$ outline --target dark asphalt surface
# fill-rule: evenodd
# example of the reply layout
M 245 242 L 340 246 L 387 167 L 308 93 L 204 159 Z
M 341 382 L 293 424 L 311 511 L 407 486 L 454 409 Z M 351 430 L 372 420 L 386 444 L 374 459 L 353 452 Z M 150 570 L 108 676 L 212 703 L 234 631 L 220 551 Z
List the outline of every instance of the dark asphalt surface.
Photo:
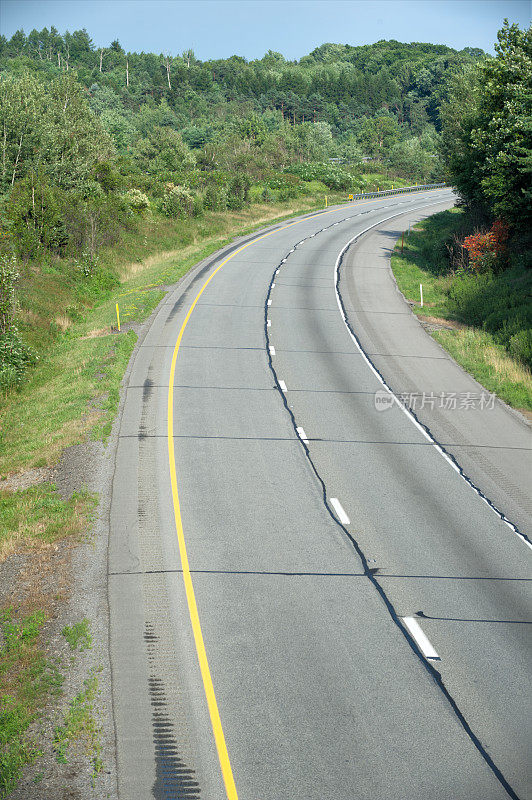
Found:
M 364 350 L 396 393 L 478 393 L 482 389 L 424 332 L 395 287 L 387 259 L 395 237 L 412 221 L 452 205 L 451 192 L 439 190 L 354 204 L 284 227 L 232 257 L 209 283 L 191 314 L 178 355 L 174 388 L 175 460 L 184 534 L 207 655 L 238 794 L 240 800 L 415 800 L 423 798 L 482 800 L 532 797 L 530 765 L 530 550 L 443 457 L 395 403 L 385 412 L 375 408 L 375 392 L 383 389 L 350 336 L 337 304 L 334 269 L 339 252 L 355 234 L 399 212 L 351 246 L 341 263 L 339 289 L 346 314 Z M 117 734 L 120 798 L 226 798 L 192 634 L 177 544 L 168 466 L 167 401 L 171 355 L 186 313 L 221 255 L 196 278 L 194 271 L 164 301 L 134 356 L 121 421 L 113 491 L 109 569 L 114 707 Z M 526 535 L 529 529 L 530 426 L 499 403 L 492 409 L 441 409 L 430 403 L 415 413 L 487 497 Z M 414 616 L 442 660 L 427 662 L 404 629 L 402 618 Z M 339 525 L 330 498 L 338 498 L 350 522 Z M 303 427 L 306 446 L 295 427 Z

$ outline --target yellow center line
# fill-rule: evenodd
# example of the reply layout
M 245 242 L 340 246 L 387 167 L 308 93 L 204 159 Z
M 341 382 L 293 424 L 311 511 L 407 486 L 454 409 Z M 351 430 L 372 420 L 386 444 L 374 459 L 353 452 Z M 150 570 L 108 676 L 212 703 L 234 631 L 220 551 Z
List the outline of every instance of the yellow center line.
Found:
M 210 282 L 221 268 L 231 259 L 250 246 L 272 235 L 320 216 L 326 215 L 345 208 L 374 202 L 379 198 L 334 208 L 311 217 L 296 221 L 263 235 L 243 245 L 223 260 L 204 283 L 191 305 L 180 329 L 173 353 L 169 378 L 168 401 L 168 423 L 167 432 L 170 476 L 176 529 L 187 602 L 202 679 L 226 792 L 228 800 L 238 800 L 238 796 L 225 739 L 204 643 L 190 570 L 183 529 L 178 492 L 175 462 L 173 409 L 174 399 L 174 381 L 177 358 L 184 332 L 196 304 Z

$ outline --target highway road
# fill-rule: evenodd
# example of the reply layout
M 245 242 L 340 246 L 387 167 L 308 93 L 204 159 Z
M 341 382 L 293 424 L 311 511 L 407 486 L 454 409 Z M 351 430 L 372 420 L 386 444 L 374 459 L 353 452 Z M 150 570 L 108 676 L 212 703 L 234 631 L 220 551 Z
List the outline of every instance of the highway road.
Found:
M 238 241 L 196 267 L 165 299 L 139 342 L 128 372 L 118 438 L 110 520 L 109 589 L 114 708 L 120 800 L 189 798 L 259 800 L 492 800 L 509 797 L 532 798 L 530 708 L 530 425 L 497 401 L 493 403 L 424 331 L 395 287 L 388 263 L 395 238 L 412 222 L 453 205 L 451 191 L 439 190 L 353 203 L 277 225 Z

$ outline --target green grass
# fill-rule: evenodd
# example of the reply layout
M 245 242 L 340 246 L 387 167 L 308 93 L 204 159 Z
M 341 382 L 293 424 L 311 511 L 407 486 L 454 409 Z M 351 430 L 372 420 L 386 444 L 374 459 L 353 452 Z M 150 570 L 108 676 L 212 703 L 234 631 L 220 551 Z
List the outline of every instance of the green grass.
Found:
M 75 696 L 69 706 L 62 725 L 56 727 L 54 733 L 54 747 L 56 755 L 56 760 L 60 763 L 68 763 L 68 749 L 74 743 L 83 743 L 90 760 L 93 772 L 92 777 L 93 785 L 97 775 L 103 770 L 103 763 L 101 758 L 100 731 L 94 716 L 94 703 L 99 692 L 97 675 L 98 669 L 93 669 L 84 683 L 83 689 Z
M 2 645 L 0 649 L 0 798 L 6 798 L 15 787 L 25 766 L 39 755 L 39 751 L 27 735 L 28 726 L 40 713 L 51 696 L 61 692 L 62 677 L 55 664 L 45 657 L 40 641 L 40 633 L 46 617 L 42 611 L 37 611 L 18 620 L 13 609 L 5 609 L 0 615 L 0 627 L 2 631 Z
M 46 547 L 66 536 L 75 536 L 86 527 L 91 518 L 97 501 L 95 497 L 86 492 L 75 493 L 69 500 L 62 500 L 56 491 L 54 486 L 48 483 L 42 483 L 22 491 L 14 492 L 0 492 L 0 561 L 4 561 L 11 553 L 30 547 Z
M 456 230 L 462 226 L 464 213 L 460 210 L 455 208 L 432 216 L 428 219 L 416 224 L 410 231 L 406 231 L 403 238 L 398 240 L 391 260 L 393 272 L 396 278 L 399 288 L 406 298 L 416 304 L 412 307 L 415 314 L 422 315 L 429 314 L 447 319 L 457 319 L 448 307 L 448 292 L 453 278 L 449 272 L 446 244 Z M 420 308 L 420 284 L 423 284 L 423 294 L 424 308 Z
M 18 782 L 25 766 L 42 755 L 28 730 L 31 723 L 41 718 L 52 698 L 62 694 L 63 676 L 60 670 L 62 665 L 59 659 L 52 660 L 46 653 L 47 643 L 41 630 L 47 618 L 42 609 L 18 618 L 15 609 L 8 608 L 0 612 L 0 627 L 2 634 L 0 652 L 0 800 L 7 798 Z M 100 731 L 95 719 L 94 708 L 99 691 L 97 674 L 101 668 L 93 668 L 81 689 L 69 703 L 62 724 L 54 727 L 53 744 L 57 762 L 64 763 L 68 761 L 69 748 L 74 744 L 83 749 L 91 764 L 93 785 L 97 775 L 104 769 L 101 757 Z M 78 647 L 82 650 L 91 646 L 92 640 L 88 620 L 84 619 L 70 627 L 65 627 L 63 634 L 73 650 Z M 42 778 L 44 773 L 40 772 L 34 779 L 37 784 Z
M 62 633 L 69 645 L 71 650 L 75 650 L 79 647 L 81 651 L 88 649 L 92 647 L 92 637 L 90 631 L 90 624 L 88 619 L 85 618 L 72 626 L 65 626 L 62 631 Z
M 449 247 L 467 232 L 469 223 L 464 211 L 457 208 L 434 215 L 416 225 L 405 239 L 402 254 L 400 238 L 396 244 L 390 263 L 399 288 L 407 300 L 412 301 L 414 314 L 458 323 L 455 330 L 437 331 L 433 335 L 461 366 L 485 387 L 515 408 L 532 410 L 532 376 L 525 360 L 512 357 L 512 352 L 522 342 L 530 312 L 529 299 L 531 279 L 524 268 L 514 267 L 496 275 L 452 274 L 449 261 Z M 424 307 L 420 306 L 420 284 L 423 285 Z

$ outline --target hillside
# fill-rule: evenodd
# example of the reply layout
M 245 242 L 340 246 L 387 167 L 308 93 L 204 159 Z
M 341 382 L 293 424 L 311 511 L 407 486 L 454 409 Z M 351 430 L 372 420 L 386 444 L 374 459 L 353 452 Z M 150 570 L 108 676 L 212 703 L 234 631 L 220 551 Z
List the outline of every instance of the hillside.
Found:
M 203 131 L 189 131 L 187 139 L 195 147 L 213 138 L 219 121 L 243 112 L 270 115 L 263 121 L 270 130 L 278 127 L 285 118 L 293 124 L 319 121 L 327 123 L 339 144 L 355 143 L 374 151 L 380 150 L 369 139 L 369 129 L 360 131 L 364 119 L 377 114 L 390 116 L 395 137 L 406 134 L 420 135 L 427 126 L 439 127 L 438 111 L 449 75 L 465 64 L 484 57 L 482 50 L 467 48 L 459 52 L 443 45 L 386 41 L 359 47 L 336 44 L 324 44 L 296 62 L 287 62 L 280 53 L 268 51 L 262 59 L 249 62 L 236 55 L 226 59 L 200 62 L 190 50 L 175 58 L 152 53 L 126 53 L 117 40 L 106 46 L 96 46 L 84 30 L 61 36 L 55 28 L 25 34 L 20 30 L 8 41 L 0 36 L 0 70 L 18 73 L 30 70 L 48 80 L 65 71 L 76 70 L 79 81 L 89 90 L 95 84 L 112 90 L 118 97 L 123 115 L 128 118 L 145 105 L 156 108 L 164 98 L 174 118 L 167 118 L 166 124 L 182 129 L 201 123 Z

